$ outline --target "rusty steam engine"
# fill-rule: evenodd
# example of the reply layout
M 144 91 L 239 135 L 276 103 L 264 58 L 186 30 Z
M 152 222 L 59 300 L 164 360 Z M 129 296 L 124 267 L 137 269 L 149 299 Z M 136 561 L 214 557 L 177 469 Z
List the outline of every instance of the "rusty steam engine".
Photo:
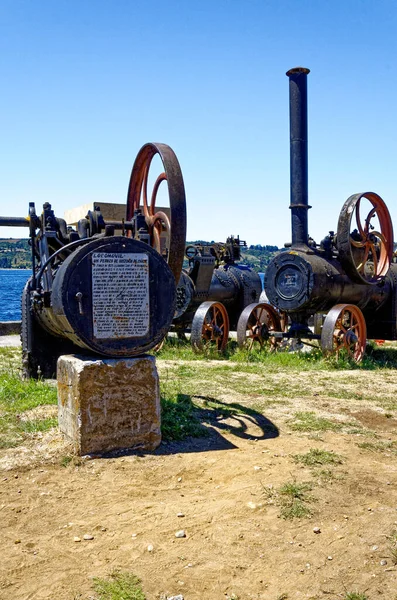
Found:
M 107 357 L 132 357 L 146 352 L 160 343 L 169 330 L 175 312 L 176 284 L 181 274 L 186 240 L 186 209 L 184 185 L 179 163 L 172 149 L 164 144 L 145 144 L 138 154 L 133 167 L 129 185 L 125 220 L 105 222 L 99 210 L 89 211 L 86 217 L 80 220 L 76 228 L 68 226 L 64 220 L 56 217 L 49 203 L 44 204 L 41 216 L 36 215 L 34 204 L 30 204 L 28 218 L 0 217 L 0 226 L 29 226 L 32 254 L 33 275 L 27 283 L 22 296 L 22 336 L 23 370 L 26 377 L 51 377 L 55 376 L 57 359 L 61 354 L 78 353 L 89 353 Z M 160 156 L 164 169 L 155 180 L 152 196 L 148 199 L 148 181 L 151 162 L 156 153 Z M 170 207 L 169 215 L 156 209 L 157 192 L 162 181 L 167 181 Z
M 220 351 L 224 349 L 228 340 L 229 331 L 243 327 L 240 320 L 242 313 L 247 305 L 258 302 L 262 289 L 261 277 L 249 267 L 238 263 L 241 259 L 241 248 L 247 245 L 237 237 L 230 236 L 225 243 L 203 243 L 187 245 L 185 255 L 189 263 L 187 269 L 183 269 L 177 290 L 177 301 L 173 329 L 182 337 L 187 331 L 191 334 L 190 338 L 194 351 L 202 351 L 208 344 Z
M 355 193 L 348 198 L 341 209 L 336 231 L 332 231 L 317 245 L 308 234 L 308 219 L 307 116 L 307 76 L 310 70 L 303 68 L 288 70 L 290 97 L 290 173 L 292 242 L 270 262 L 266 275 L 265 288 L 269 303 L 252 306 L 247 339 L 269 339 L 275 347 L 284 339 L 294 339 L 310 344 L 312 340 L 318 340 L 324 352 L 338 354 L 343 348 L 354 361 L 360 361 L 364 355 L 367 339 L 397 340 L 397 265 L 392 262 L 393 250 L 393 227 L 387 206 L 380 196 L 373 192 Z M 273 307 L 287 315 L 289 324 L 286 332 L 281 325 L 279 314 Z M 309 318 L 315 316 L 314 332 L 309 325 Z

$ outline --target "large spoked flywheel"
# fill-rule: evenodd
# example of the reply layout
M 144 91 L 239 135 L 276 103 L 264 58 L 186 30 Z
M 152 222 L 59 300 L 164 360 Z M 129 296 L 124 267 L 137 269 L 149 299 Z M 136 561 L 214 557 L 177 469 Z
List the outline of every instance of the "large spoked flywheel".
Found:
M 393 253 L 393 228 L 391 218 L 387 206 L 380 196 L 372 192 L 353 195 L 346 201 L 341 211 L 338 223 L 337 236 L 337 244 L 340 261 L 344 269 L 351 279 L 359 283 L 376 284 L 387 274 Z
M 176 155 L 168 145 L 159 143 L 148 143 L 143 146 L 137 156 L 133 166 L 128 191 L 126 216 L 127 222 L 132 219 L 136 210 L 141 209 L 149 230 L 151 246 L 165 257 L 177 283 L 181 274 L 186 240 L 186 202 L 184 184 L 181 169 Z M 160 157 L 163 165 L 164 171 L 158 174 L 155 180 L 149 197 L 148 192 L 149 174 L 152 161 L 157 153 Z M 156 202 L 160 185 L 165 181 L 168 185 L 169 213 L 157 209 Z

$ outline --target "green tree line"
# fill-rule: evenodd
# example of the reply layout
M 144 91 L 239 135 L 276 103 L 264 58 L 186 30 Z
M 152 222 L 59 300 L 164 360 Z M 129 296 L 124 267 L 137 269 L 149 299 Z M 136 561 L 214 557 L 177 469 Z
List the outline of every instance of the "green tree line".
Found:
M 27 269 L 31 268 L 31 251 L 28 243 L 28 239 L 0 239 L 0 268 L 12 268 Z
M 30 247 L 28 243 L 28 239 L 0 239 L 0 268 L 31 268 L 31 254 Z M 241 249 L 242 258 L 240 262 L 249 266 L 257 272 L 265 272 L 268 264 L 275 254 L 281 250 L 276 246 L 268 245 L 251 245 Z M 196 241 L 190 243 L 200 243 Z

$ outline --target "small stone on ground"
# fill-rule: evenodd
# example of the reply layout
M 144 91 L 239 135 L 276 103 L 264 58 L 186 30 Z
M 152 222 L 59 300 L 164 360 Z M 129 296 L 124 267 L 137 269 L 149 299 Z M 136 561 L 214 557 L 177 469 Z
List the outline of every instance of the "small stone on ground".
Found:
M 180 530 L 176 532 L 175 535 L 176 538 L 185 538 L 186 536 L 186 532 L 184 530 Z

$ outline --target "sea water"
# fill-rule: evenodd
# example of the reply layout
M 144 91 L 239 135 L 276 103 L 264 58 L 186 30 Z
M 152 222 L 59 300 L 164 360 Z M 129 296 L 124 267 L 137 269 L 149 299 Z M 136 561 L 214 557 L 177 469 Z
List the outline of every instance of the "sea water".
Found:
M 21 320 L 21 302 L 22 292 L 25 285 L 32 272 L 30 269 L 0 269 L 0 322 L 7 321 L 16 321 Z

